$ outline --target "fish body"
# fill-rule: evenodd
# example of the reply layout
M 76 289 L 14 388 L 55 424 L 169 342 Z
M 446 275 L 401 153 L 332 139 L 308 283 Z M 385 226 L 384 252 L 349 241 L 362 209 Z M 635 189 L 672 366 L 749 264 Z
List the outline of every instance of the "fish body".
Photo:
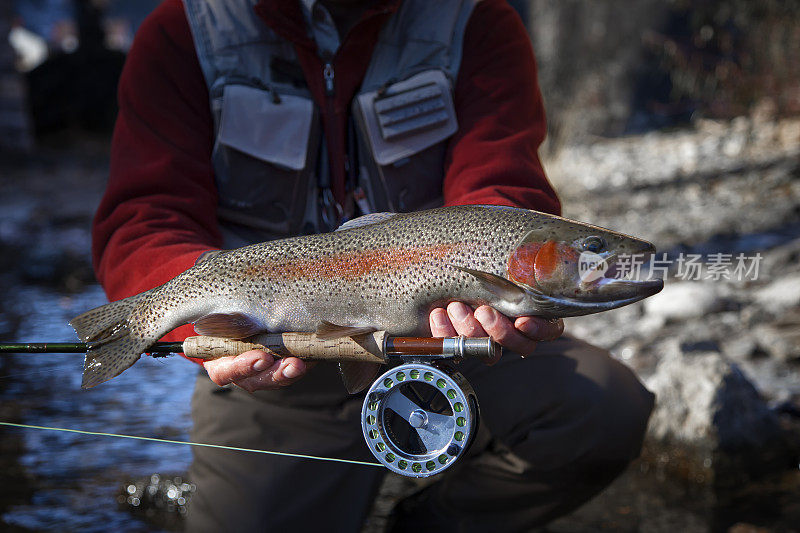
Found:
M 94 344 L 86 359 L 83 387 L 91 387 L 121 373 L 162 336 L 180 325 L 193 322 L 198 333 L 241 339 L 261 332 L 322 331 L 331 336 L 382 330 L 394 335 L 429 335 L 428 316 L 431 309 L 458 300 L 474 306 L 488 304 L 510 317 L 534 315 L 552 318 L 586 314 L 619 307 L 659 292 L 662 282 L 638 282 L 608 278 L 581 269 L 582 254 L 589 253 L 610 265 L 621 254 L 645 254 L 655 252 L 651 243 L 605 229 L 530 210 L 495 206 L 453 206 L 406 214 L 367 215 L 346 224 L 335 232 L 271 241 L 219 253 L 150 291 L 89 311 L 70 321 L 81 339 Z

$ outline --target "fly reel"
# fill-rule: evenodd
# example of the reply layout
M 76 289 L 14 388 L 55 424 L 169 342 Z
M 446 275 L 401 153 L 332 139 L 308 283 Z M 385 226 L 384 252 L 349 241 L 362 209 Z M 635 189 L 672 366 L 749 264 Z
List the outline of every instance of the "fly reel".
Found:
M 379 377 L 368 390 L 362 409 L 361 421 L 364 437 L 369 448 L 378 461 L 393 472 L 410 477 L 427 477 L 444 471 L 465 454 L 478 429 L 479 408 L 476 395 L 464 376 L 452 369 L 436 367 L 425 363 L 413 362 L 396 366 Z

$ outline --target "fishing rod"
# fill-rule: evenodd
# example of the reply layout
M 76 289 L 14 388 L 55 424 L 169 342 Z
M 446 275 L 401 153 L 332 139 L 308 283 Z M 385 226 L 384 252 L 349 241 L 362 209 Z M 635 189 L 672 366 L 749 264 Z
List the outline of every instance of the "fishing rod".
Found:
M 465 454 L 477 432 L 479 409 L 477 396 L 465 377 L 448 364 L 468 358 L 491 361 L 499 356 L 501 347 L 490 338 L 467 338 L 462 336 L 446 338 L 398 337 L 379 332 L 332 339 L 318 337 L 315 333 L 293 332 L 257 335 L 243 340 L 205 336 L 188 337 L 182 342 L 160 342 L 147 349 L 150 356 L 163 357 L 177 353 L 201 360 L 211 360 L 256 349 L 265 350 L 278 357 L 296 357 L 306 360 L 373 364 L 377 370 L 379 365 L 398 363 L 375 379 L 365 396 L 361 414 L 362 432 L 370 451 L 383 466 L 396 473 L 410 477 L 427 477 L 442 472 Z M 52 342 L 38 343 L 7 343 L 0 343 L 0 353 L 57 353 L 70 354 L 85 353 L 97 344 Z
M 91 346 L 91 343 L 74 343 L 56 342 L 34 343 L 16 343 L 0 342 L 0 353 L 39 353 L 62 354 L 85 354 Z M 182 353 L 182 343 L 173 343 L 161 342 L 149 349 L 154 357 L 165 357 L 172 354 Z
M 295 357 L 307 360 L 320 360 L 387 363 L 394 359 L 421 358 L 426 360 L 449 359 L 457 362 L 465 358 L 476 358 L 487 361 L 495 359 L 499 354 L 500 346 L 489 338 L 451 337 L 447 338 L 409 337 L 393 337 L 382 331 L 370 334 L 332 339 L 321 339 L 316 334 L 292 332 L 259 335 L 243 340 L 206 336 L 188 336 L 184 342 L 160 342 L 147 349 L 152 357 L 165 357 L 172 354 L 182 353 L 188 357 L 204 360 L 211 360 L 226 356 L 237 355 L 253 349 L 262 349 L 280 357 Z M 84 354 L 95 346 L 90 342 L 66 343 L 62 342 L 18 343 L 2 342 L 0 346 L 0 353 L 25 353 Z

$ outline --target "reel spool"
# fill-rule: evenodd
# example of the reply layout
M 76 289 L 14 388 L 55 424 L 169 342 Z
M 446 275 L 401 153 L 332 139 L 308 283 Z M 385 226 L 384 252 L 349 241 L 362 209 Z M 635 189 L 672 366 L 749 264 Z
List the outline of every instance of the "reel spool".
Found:
M 379 462 L 393 472 L 410 477 L 427 477 L 444 471 L 464 455 L 477 431 L 479 414 L 477 398 L 472 388 L 463 375 L 451 369 L 442 369 L 423 363 L 407 363 L 395 367 L 381 375 L 372 385 L 366 395 L 361 414 L 362 430 L 368 447 Z

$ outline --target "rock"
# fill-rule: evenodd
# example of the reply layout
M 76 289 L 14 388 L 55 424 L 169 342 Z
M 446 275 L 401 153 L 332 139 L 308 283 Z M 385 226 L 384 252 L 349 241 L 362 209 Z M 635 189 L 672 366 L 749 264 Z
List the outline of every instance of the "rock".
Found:
M 744 329 L 752 328 L 760 324 L 771 321 L 775 319 L 775 314 L 768 310 L 758 305 L 749 305 L 742 308 L 739 314 L 739 318 L 741 325 Z
M 658 332 L 664 327 L 666 320 L 664 316 L 658 315 L 647 314 L 632 323 L 633 326 L 639 335 L 646 338 L 651 337 Z
M 681 342 L 680 347 L 683 352 L 696 352 L 719 351 L 719 346 L 716 340 L 712 339 L 702 339 L 704 340 Z
M 659 363 L 654 374 L 646 381 L 647 387 L 657 395 L 656 407 L 651 418 L 647 436 L 649 448 L 668 450 L 670 457 L 681 457 L 676 469 L 694 481 L 721 483 L 736 483 L 739 477 L 764 473 L 785 467 L 789 460 L 788 448 L 777 418 L 738 366 L 730 362 L 717 352 L 694 353 L 686 356 L 674 343 Z
M 723 351 L 728 358 L 739 361 L 751 358 L 753 356 L 758 353 L 758 344 L 752 336 L 747 335 L 728 339 L 723 342 L 722 347 Z
M 763 275 L 777 275 L 783 272 L 796 270 L 796 266 L 800 258 L 800 238 L 796 238 L 786 243 L 765 251 L 763 261 Z
M 755 328 L 754 333 L 760 348 L 762 349 L 772 357 L 785 362 L 800 359 L 800 313 L 795 313 L 787 315 L 776 322 L 759 326 Z
M 725 303 L 716 286 L 711 282 L 672 282 L 666 284 L 661 292 L 645 300 L 644 304 L 646 313 L 651 316 L 661 317 L 666 320 L 685 320 L 691 318 L 701 317 L 720 310 L 724 307 Z
M 758 291 L 755 296 L 757 301 L 762 305 L 766 307 L 777 308 L 787 308 L 800 306 L 800 273 L 794 273 L 778 279 Z

